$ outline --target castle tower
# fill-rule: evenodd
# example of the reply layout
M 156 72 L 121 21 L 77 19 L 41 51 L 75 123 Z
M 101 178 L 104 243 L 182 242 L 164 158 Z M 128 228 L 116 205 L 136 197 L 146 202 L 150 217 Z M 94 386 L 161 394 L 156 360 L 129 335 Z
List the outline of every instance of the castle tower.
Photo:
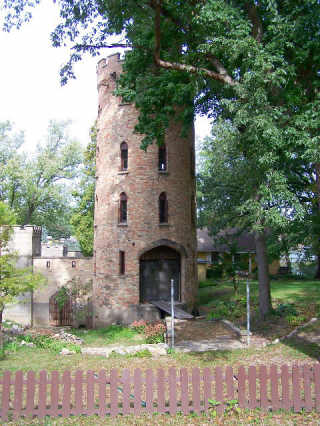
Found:
M 155 143 L 144 152 L 140 147 L 142 136 L 134 133 L 134 128 L 137 122 L 138 113 L 133 104 L 125 104 L 112 94 L 116 86 L 116 80 L 122 69 L 119 53 L 101 60 L 97 66 L 99 105 L 96 163 L 95 227 L 94 256 L 94 323 L 96 327 L 116 322 L 129 323 L 139 318 L 154 319 L 160 312 L 148 302 L 155 300 L 170 300 L 170 278 L 175 280 L 175 299 L 183 304 L 185 308 L 192 309 L 197 289 L 196 268 L 195 191 L 194 134 L 192 130 L 186 140 L 181 137 L 181 124 L 173 122 L 167 132 L 164 145 L 160 147 Z

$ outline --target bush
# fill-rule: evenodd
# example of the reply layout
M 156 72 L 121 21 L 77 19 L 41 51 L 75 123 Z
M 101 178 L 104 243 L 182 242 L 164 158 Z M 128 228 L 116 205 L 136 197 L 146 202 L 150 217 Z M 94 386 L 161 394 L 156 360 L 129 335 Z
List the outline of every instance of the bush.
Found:
M 234 302 L 227 302 L 219 301 L 221 302 L 217 302 L 213 308 L 214 310 L 207 315 L 207 319 L 211 320 L 216 319 L 222 319 L 227 317 L 230 316 L 230 315 Z
M 306 322 L 306 317 L 302 315 L 298 316 L 293 315 L 290 315 L 286 316 L 286 321 L 287 321 L 289 325 L 296 326 L 298 326 Z
M 166 332 L 166 328 L 162 321 L 158 321 L 156 322 L 147 324 L 146 328 L 145 329 L 146 343 L 153 344 L 159 343 L 163 343 L 164 341 L 164 333 Z
M 17 340 L 15 343 L 15 349 L 18 345 L 18 342 L 23 340 L 27 342 L 33 343 L 36 347 L 40 349 L 44 349 L 52 351 L 58 353 L 64 348 L 75 351 L 76 353 L 80 353 L 81 349 L 79 345 L 68 343 L 58 340 L 52 338 L 48 336 L 44 335 L 32 336 L 26 335 L 24 336 L 17 336 Z M 12 343 L 11 345 L 11 349 L 14 349 Z
M 130 327 L 140 333 L 145 333 L 146 343 L 152 344 L 161 343 L 165 342 L 164 341 L 164 334 L 166 331 L 166 327 L 162 321 L 150 322 L 148 322 L 144 320 L 140 320 L 132 323 Z
M 273 314 L 280 317 L 294 316 L 298 316 L 298 313 L 296 308 L 294 304 L 292 303 L 287 303 L 285 304 L 281 303 L 277 305 L 277 307 L 273 310 Z
M 140 319 L 142 320 L 135 321 L 129 326 L 139 333 L 144 333 L 147 325 L 147 321 Z
M 223 265 L 221 264 L 215 264 L 217 265 L 212 265 L 211 268 L 207 269 L 206 276 L 207 279 L 214 278 L 221 278 L 223 274 Z
M 199 281 L 199 288 L 203 288 L 207 287 L 216 286 L 218 285 L 218 282 L 211 280 L 207 280 L 205 281 Z

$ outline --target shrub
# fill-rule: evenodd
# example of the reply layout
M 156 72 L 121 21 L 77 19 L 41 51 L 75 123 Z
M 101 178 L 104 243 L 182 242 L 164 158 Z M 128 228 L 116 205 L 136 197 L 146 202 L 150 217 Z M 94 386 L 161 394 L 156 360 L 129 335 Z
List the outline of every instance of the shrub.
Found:
M 215 264 L 217 265 L 212 265 L 210 269 L 209 267 L 206 272 L 206 278 L 210 279 L 211 278 L 221 278 L 223 273 L 223 265 L 221 264 Z
M 142 319 L 141 320 L 135 321 L 129 326 L 139 333 L 144 333 L 147 325 L 147 321 L 146 321 Z
M 207 287 L 216 286 L 218 285 L 218 282 L 216 281 L 211 280 L 208 280 L 204 281 L 199 281 L 199 288 L 203 288 Z
M 287 317 L 286 315 L 286 320 L 288 323 L 289 324 L 293 326 L 298 326 L 302 324 L 306 321 L 306 317 L 302 315 L 298 316 L 292 315 L 288 315 Z
M 76 353 L 80 353 L 81 349 L 79 345 L 68 343 L 58 340 L 52 338 L 46 335 L 42 335 L 34 336 L 24 335 L 26 336 L 19 336 L 18 335 L 17 340 L 23 340 L 27 342 L 32 342 L 37 348 L 41 349 L 45 349 L 58 353 L 64 348 L 67 348 L 76 352 Z
M 147 349 L 144 349 L 130 355 L 127 357 L 132 358 L 151 358 L 152 356 L 151 352 Z
M 214 310 L 207 315 L 207 318 L 212 320 L 213 319 L 221 319 L 225 318 L 230 315 L 230 307 L 231 309 L 230 303 L 234 303 L 232 302 L 225 302 L 221 301 L 217 303 L 216 303 L 214 307 L 213 308 Z
M 166 327 L 162 321 L 148 322 L 144 320 L 140 319 L 142 320 L 135 321 L 129 326 L 140 333 L 144 333 L 146 341 L 146 343 L 163 343 L 164 341 L 164 336 L 163 336 L 166 331 Z
M 152 344 L 159 343 L 163 343 L 164 341 L 164 334 L 166 330 L 166 328 L 162 321 L 155 321 L 157 322 L 147 324 L 146 328 L 145 329 L 146 343 L 154 343 Z
M 287 303 L 285 304 L 281 303 L 277 305 L 277 307 L 273 310 L 273 314 L 277 316 L 283 317 L 292 316 L 298 316 L 298 313 L 296 308 L 294 304 L 292 303 Z

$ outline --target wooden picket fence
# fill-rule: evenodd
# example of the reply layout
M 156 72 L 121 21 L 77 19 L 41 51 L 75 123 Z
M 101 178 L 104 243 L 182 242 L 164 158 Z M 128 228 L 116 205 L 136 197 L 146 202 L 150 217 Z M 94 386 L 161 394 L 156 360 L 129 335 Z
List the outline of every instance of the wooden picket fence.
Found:
M 178 370 L 174 368 L 142 371 L 136 368 L 132 374 L 128 369 L 123 369 L 120 376 L 117 369 L 112 369 L 108 372 L 102 370 L 97 374 L 92 371 L 77 371 L 73 374 L 67 370 L 62 374 L 56 371 L 51 372 L 41 371 L 38 376 L 31 370 L 25 376 L 22 371 L 17 371 L 14 376 L 7 370 L 0 379 L 0 388 L 1 414 L 2 421 L 21 417 L 70 416 L 88 415 L 111 416 L 148 413 L 168 413 L 173 416 L 178 412 L 185 414 L 206 412 L 211 408 L 220 413 L 237 403 L 240 408 L 281 409 L 299 411 L 303 408 L 309 411 L 315 409 L 320 411 L 320 364 L 313 365 L 295 366 L 290 368 L 286 365 L 279 367 L 272 365 L 270 367 L 262 366 L 239 367 L 236 372 L 229 366 L 224 369 L 218 367 L 213 370 L 194 368 L 190 371 L 185 368 Z

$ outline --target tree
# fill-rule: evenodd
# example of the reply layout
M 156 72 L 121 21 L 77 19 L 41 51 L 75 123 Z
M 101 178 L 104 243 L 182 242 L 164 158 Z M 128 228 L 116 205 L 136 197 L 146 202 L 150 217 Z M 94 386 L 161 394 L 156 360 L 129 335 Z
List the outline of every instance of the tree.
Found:
M 138 2 L 133 0 L 77 1 L 59 0 L 61 22 L 52 35 L 53 46 L 60 46 L 70 42 L 72 51 L 69 63 L 61 70 L 62 82 L 73 76 L 72 65 L 81 59 L 83 53 L 98 54 L 103 49 L 114 47 L 132 48 L 126 53 L 124 72 L 119 81 L 118 94 L 135 103 L 140 112 L 136 130 L 144 135 L 143 148 L 154 141 L 161 143 L 170 120 L 180 119 L 186 127 L 190 126 L 196 113 L 207 114 L 210 118 L 231 120 L 236 138 L 235 146 L 250 160 L 254 158 L 271 172 L 273 165 L 283 161 L 287 164 L 301 153 L 305 163 L 313 164 L 314 172 L 319 176 L 320 165 L 318 137 L 320 116 L 319 79 L 320 35 L 319 27 L 320 3 L 316 0 L 302 0 L 298 3 L 285 0 L 235 1 L 217 0 L 142 0 Z M 5 0 L 5 6 L 9 11 L 5 24 L 6 31 L 30 18 L 30 6 L 35 5 L 37 0 L 25 3 L 19 0 Z M 271 204 L 273 197 L 264 181 L 255 190 L 254 202 L 246 208 L 256 207 L 259 213 L 260 199 L 268 197 Z M 277 180 L 280 185 L 289 186 L 285 172 L 276 166 L 277 174 L 269 174 L 269 179 Z M 263 222 L 257 232 L 257 242 L 261 252 L 265 252 Z M 108 37 L 115 34 L 122 36 L 124 40 L 117 43 L 109 42 Z M 271 308 L 267 291 L 260 296 L 265 298 L 265 313 Z
M 3 343 L 2 326 L 3 312 L 6 305 L 15 301 L 16 297 L 24 293 L 31 291 L 45 282 L 44 278 L 39 274 L 33 273 L 30 268 L 21 269 L 16 267 L 18 253 L 10 253 L 7 247 L 8 242 L 12 233 L 12 226 L 15 222 L 16 218 L 11 209 L 4 203 L 0 201 L 0 355 L 3 351 Z
M 267 241 L 270 237 L 276 240 L 286 232 L 292 229 L 293 223 L 298 224 L 303 222 L 306 211 L 295 192 L 291 192 L 284 175 L 285 166 L 280 157 L 278 162 L 269 163 L 260 161 L 262 156 L 267 155 L 266 149 L 261 148 L 255 155 L 246 156 L 239 149 L 237 142 L 237 133 L 229 121 L 216 124 L 213 128 L 214 137 L 206 139 L 203 144 L 203 149 L 200 155 L 198 182 L 198 197 L 199 219 L 200 224 L 208 226 L 214 236 L 222 230 L 235 227 L 240 231 L 245 230 L 253 233 L 255 237 L 256 255 L 259 283 L 259 305 L 261 317 L 265 316 L 271 308 L 270 280 L 268 270 L 268 252 Z
M 17 212 L 17 222 L 22 225 L 33 223 L 44 226 L 53 234 L 57 236 L 70 236 L 71 230 L 69 223 L 71 211 L 71 194 L 72 190 L 69 182 L 77 177 L 82 159 L 82 150 L 78 142 L 71 140 L 67 133 L 68 122 L 57 122 L 51 121 L 48 128 L 47 140 L 45 144 L 38 144 L 34 155 L 28 155 L 22 152 L 17 152 L 17 147 L 23 147 L 23 140 L 21 135 L 16 136 L 12 133 L 10 125 L 6 122 L 3 126 L 2 138 L 4 142 L 0 147 L 0 157 L 1 173 L 4 177 L 0 185 L 0 200 L 5 201 Z
M 94 205 L 95 183 L 95 172 L 96 168 L 95 164 L 96 148 L 96 128 L 94 125 L 91 129 L 91 141 L 88 145 L 84 155 L 84 168 L 82 172 L 82 177 L 78 186 L 78 190 L 73 192 L 73 196 L 77 199 L 77 206 L 74 210 L 71 219 L 71 223 L 73 226 L 75 235 L 79 242 L 83 254 L 87 256 L 93 256 L 94 224 Z

